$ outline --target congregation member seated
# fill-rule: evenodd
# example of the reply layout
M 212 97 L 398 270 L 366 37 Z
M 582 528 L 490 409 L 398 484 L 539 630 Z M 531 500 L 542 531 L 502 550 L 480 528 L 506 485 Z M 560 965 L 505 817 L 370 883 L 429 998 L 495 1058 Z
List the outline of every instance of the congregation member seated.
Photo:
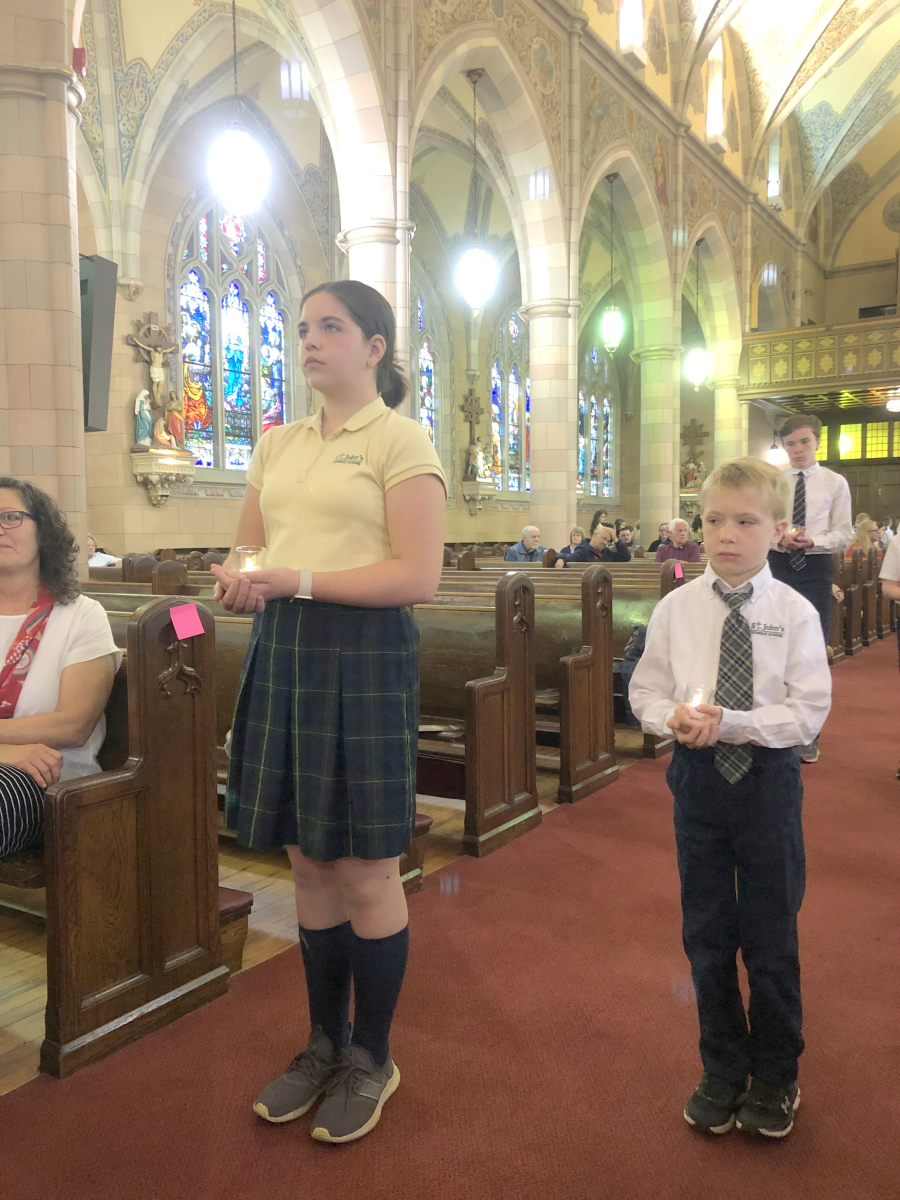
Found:
M 541 562 L 547 548 L 540 544 L 540 530 L 534 526 L 525 526 L 522 531 L 521 541 L 507 549 L 504 557 L 505 561 L 514 562 Z
M 648 548 L 648 553 L 655 553 L 661 546 L 670 544 L 670 534 L 669 525 L 666 521 L 658 526 L 658 538 L 651 542 Z
M 845 553 L 845 558 L 851 561 L 854 549 L 859 548 L 864 559 L 868 554 L 869 548 L 875 548 L 879 557 L 882 557 L 882 551 L 878 538 L 878 528 L 872 519 L 860 517 L 857 521 L 853 538 L 846 548 Z
M 573 551 L 570 562 L 587 562 L 591 563 L 612 561 L 627 562 L 631 560 L 631 551 L 616 539 L 614 529 L 600 524 L 589 541 L 584 541 Z M 559 559 L 554 566 L 566 565 L 565 560 Z
M 9 477 L 0 477 L 0 820 L 0 858 L 39 846 L 43 835 L 43 791 L 56 781 L 93 774 L 100 770 L 96 757 L 105 737 L 105 709 L 122 656 L 114 641 L 106 613 L 98 602 L 80 594 L 75 569 L 77 545 L 53 498 L 31 484 Z
M 689 540 L 689 527 L 686 521 L 679 517 L 669 522 L 669 529 L 670 539 L 669 543 L 660 545 L 656 552 L 655 561 L 664 562 L 670 559 L 676 559 L 683 562 L 701 562 L 701 552 L 699 543 Z
M 900 602 L 900 538 L 895 538 L 890 544 L 887 550 L 879 573 L 879 577 L 884 595 L 891 600 Z
M 630 525 L 623 523 L 619 530 L 617 540 L 618 544 L 627 548 L 629 552 L 633 554 L 637 551 L 641 551 L 642 547 L 637 544 L 634 527 Z
M 888 517 L 883 517 L 879 522 L 879 534 L 882 545 L 882 549 L 886 550 L 888 546 L 894 537 L 892 518 Z
M 559 560 L 570 561 L 574 550 L 586 540 L 586 534 L 582 527 L 576 525 L 570 532 L 570 543 L 559 551 Z
M 88 534 L 87 539 L 88 567 L 108 567 L 121 565 L 122 560 L 111 555 L 105 553 L 102 549 L 98 549 L 93 535 Z

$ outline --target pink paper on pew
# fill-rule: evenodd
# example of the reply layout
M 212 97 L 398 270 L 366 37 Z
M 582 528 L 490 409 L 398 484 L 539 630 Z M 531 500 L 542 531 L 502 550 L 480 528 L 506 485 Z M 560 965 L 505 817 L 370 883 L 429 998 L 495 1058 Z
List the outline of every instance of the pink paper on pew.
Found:
M 169 612 L 176 635 L 180 640 L 203 634 L 204 630 L 197 608 L 196 603 L 186 603 L 173 607 Z
M 676 561 L 674 572 L 676 578 L 680 579 L 684 578 L 683 568 L 680 562 Z

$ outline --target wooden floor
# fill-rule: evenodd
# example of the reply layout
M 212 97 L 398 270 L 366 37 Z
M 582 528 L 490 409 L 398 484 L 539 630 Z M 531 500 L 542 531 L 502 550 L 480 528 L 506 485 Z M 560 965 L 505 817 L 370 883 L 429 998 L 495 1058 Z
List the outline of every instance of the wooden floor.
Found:
M 27 1082 L 38 1073 L 40 1044 L 43 1038 L 46 995 L 46 924 L 41 916 L 0 906 L 0 1096 Z M 292 882 L 287 857 L 283 852 L 266 854 L 237 847 L 231 839 L 222 836 L 219 847 L 219 876 L 221 885 L 252 891 L 255 897 L 243 957 L 243 970 L 252 967 L 297 943 L 297 925 Z M 425 875 L 446 866 L 462 854 L 464 803 L 419 797 L 416 807 L 434 818 L 433 826 L 425 838 Z M 642 737 L 639 731 L 616 730 L 620 770 L 639 760 Z M 44 893 L 0 887 L 0 902 L 43 910 Z M 538 792 L 542 811 L 547 812 L 555 807 L 557 775 L 549 771 L 538 771 Z

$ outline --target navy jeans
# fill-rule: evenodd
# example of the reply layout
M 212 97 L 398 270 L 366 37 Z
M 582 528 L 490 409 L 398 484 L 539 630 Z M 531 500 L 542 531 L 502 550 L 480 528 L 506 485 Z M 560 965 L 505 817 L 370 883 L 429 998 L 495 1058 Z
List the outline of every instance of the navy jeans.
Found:
M 801 816 L 802 794 L 799 760 L 794 749 L 753 748 L 751 773 L 737 784 L 730 784 L 714 768 L 714 749 L 691 751 L 677 744 L 666 776 L 675 799 L 674 819 L 683 915 L 683 944 L 690 964 L 698 1004 L 701 1056 L 705 1070 L 731 1084 L 742 1084 L 749 1074 L 776 1087 L 796 1080 L 798 1058 L 803 1049 L 797 919 L 805 887 L 805 862 Z M 736 957 L 740 949 L 750 985 L 749 1026 L 739 988 Z
M 811 602 L 819 615 L 826 646 L 829 642 L 832 609 L 834 573 L 833 561 L 830 554 L 806 554 L 806 567 L 797 572 L 789 566 L 789 554 L 770 549 L 768 560 L 773 577 L 793 588 Z

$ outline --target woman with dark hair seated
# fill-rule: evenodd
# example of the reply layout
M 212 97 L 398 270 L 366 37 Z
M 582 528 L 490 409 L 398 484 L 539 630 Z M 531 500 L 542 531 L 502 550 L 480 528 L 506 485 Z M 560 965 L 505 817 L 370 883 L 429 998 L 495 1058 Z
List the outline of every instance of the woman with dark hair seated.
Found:
M 98 602 L 80 594 L 74 568 L 77 548 L 71 532 L 52 498 L 28 482 L 0 475 L 0 858 L 40 845 L 43 832 L 43 801 L 45 788 L 60 780 L 92 774 L 100 770 L 96 757 L 105 736 L 105 708 L 122 655 L 115 645 L 105 610 Z

